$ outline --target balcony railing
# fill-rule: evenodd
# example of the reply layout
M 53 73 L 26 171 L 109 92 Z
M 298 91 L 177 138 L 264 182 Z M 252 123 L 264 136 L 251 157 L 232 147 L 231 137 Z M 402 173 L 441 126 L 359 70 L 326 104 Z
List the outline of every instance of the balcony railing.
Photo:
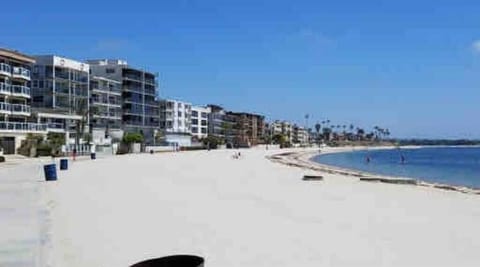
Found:
M 18 85 L 13 85 L 11 88 L 12 95 L 28 97 L 28 99 L 31 95 L 31 92 L 29 87 Z
M 11 105 L 8 103 L 0 102 L 0 112 L 5 113 L 5 112 L 10 113 L 11 111 Z
M 7 64 L 4 63 L 0 63 L 0 73 L 10 76 L 11 74 L 11 66 Z
M 4 83 L 0 83 L 0 94 L 9 95 L 11 94 L 11 86 L 8 84 Z
M 22 67 L 13 67 L 13 73 L 12 71 L 13 77 L 16 77 L 25 79 L 30 80 L 30 70 L 27 69 Z
M 27 105 L 17 104 L 10 104 L 11 108 L 11 112 L 14 113 L 19 113 L 30 114 L 31 112 L 31 107 Z
M 46 131 L 48 125 L 44 124 L 32 123 L 11 122 L 0 122 L 0 131 L 11 131 L 32 132 L 42 132 Z

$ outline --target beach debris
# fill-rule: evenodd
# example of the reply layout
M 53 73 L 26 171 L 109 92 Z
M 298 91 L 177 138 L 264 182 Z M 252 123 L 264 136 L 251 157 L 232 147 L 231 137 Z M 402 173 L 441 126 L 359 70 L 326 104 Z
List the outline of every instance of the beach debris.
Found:
M 390 178 L 370 177 L 362 177 L 361 176 L 360 181 L 373 182 L 379 182 L 393 184 L 400 184 L 413 185 L 417 185 L 417 181 L 413 179 L 397 178 Z
M 143 261 L 135 264 L 129 267 L 200 267 L 204 266 L 204 258 L 198 256 L 192 255 L 173 255 L 170 256 Z
M 307 174 L 309 175 L 304 175 L 303 178 L 304 181 L 319 181 L 323 180 L 323 176 L 319 175 L 315 175 Z

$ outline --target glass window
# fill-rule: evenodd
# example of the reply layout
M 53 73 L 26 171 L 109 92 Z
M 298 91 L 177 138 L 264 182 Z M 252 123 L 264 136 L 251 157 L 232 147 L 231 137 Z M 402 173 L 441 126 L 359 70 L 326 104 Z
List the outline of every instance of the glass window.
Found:
M 184 114 L 180 111 L 178 111 L 178 117 L 182 117 L 182 114 Z
M 115 73 L 115 69 L 111 68 L 107 68 L 106 71 L 107 74 L 110 74 Z
M 192 127 L 192 131 L 191 129 L 192 133 L 198 133 L 198 128 L 196 127 Z
M 202 134 L 206 134 L 207 133 L 207 129 L 205 128 L 201 128 L 201 130 Z
M 201 115 L 202 118 L 207 118 L 208 114 L 204 112 L 202 112 Z
M 191 122 L 192 124 L 197 125 L 198 125 L 198 119 L 192 119 Z
M 197 117 L 198 116 L 198 112 L 194 110 L 191 112 L 191 116 L 193 117 Z
M 207 121 L 206 120 L 202 120 L 201 123 L 202 126 L 207 126 Z

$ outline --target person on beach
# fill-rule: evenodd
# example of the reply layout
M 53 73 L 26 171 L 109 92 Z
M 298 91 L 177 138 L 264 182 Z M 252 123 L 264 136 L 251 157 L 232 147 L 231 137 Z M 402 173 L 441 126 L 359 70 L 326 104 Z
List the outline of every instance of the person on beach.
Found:
M 72 158 L 74 162 L 76 159 L 77 150 L 75 146 L 72 151 Z
M 369 156 L 366 157 L 366 162 L 367 164 L 370 163 L 371 160 Z

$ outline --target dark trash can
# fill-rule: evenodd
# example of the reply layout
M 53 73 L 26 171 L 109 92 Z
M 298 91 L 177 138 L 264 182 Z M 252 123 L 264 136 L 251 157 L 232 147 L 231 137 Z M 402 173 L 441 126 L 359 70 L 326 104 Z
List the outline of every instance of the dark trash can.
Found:
M 91 153 L 90 155 L 92 160 L 95 160 L 96 158 L 96 153 Z
M 60 162 L 60 170 L 68 170 L 68 159 L 61 159 Z
M 137 263 L 129 267 L 204 267 L 204 260 L 202 257 L 191 255 L 174 255 L 160 258 L 152 259 Z
M 56 165 L 57 164 L 47 164 L 49 165 L 44 165 L 44 172 L 46 181 L 55 181 L 57 180 Z

